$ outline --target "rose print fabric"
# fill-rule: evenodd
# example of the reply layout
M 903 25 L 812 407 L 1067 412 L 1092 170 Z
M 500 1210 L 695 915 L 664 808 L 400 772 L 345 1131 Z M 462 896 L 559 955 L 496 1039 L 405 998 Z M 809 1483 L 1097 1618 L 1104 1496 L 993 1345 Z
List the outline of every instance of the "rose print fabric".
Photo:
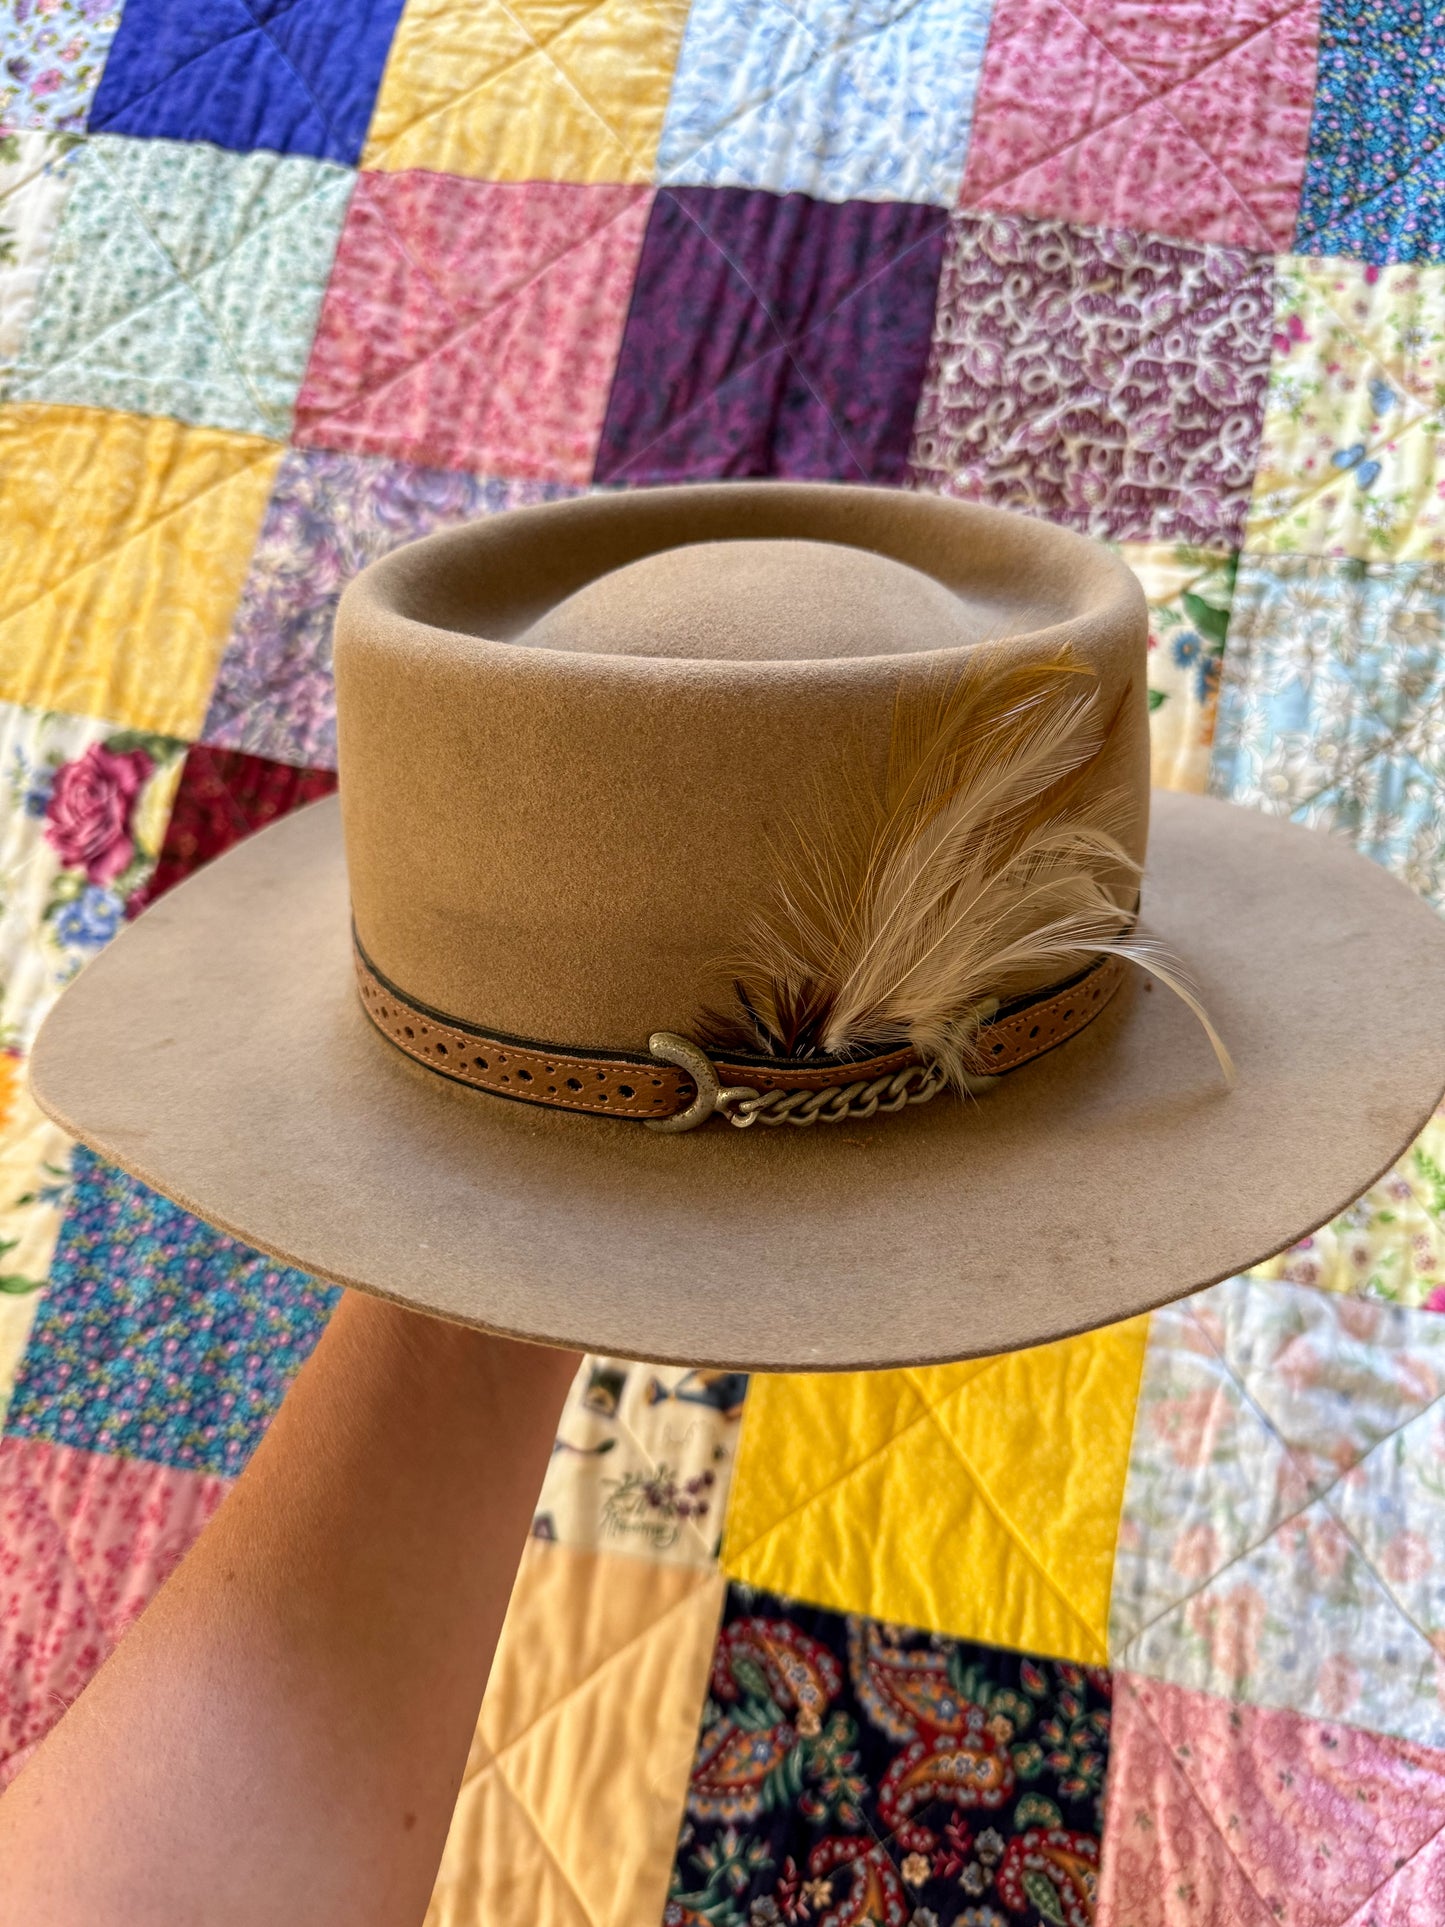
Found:
M 949 224 L 930 359 L 914 424 L 911 470 L 914 486 L 1048 516 L 1097 537 L 1231 547 L 1238 540 L 1254 466 L 1268 365 L 1270 263 L 1242 252 L 1148 240 L 1124 230 L 1092 230 L 1013 217 L 963 214 Z

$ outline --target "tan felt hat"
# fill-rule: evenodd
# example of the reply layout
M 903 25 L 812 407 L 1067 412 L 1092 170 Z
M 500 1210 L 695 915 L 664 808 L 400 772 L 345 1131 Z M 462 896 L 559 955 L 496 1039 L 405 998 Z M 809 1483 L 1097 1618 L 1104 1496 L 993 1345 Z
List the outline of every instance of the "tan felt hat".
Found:
M 315 1274 L 508 1334 L 638 1358 L 759 1369 L 842 1369 L 945 1360 L 1041 1342 L 1142 1311 L 1255 1263 L 1324 1221 L 1374 1180 L 1424 1124 L 1445 1082 L 1445 926 L 1410 891 L 1337 840 L 1199 798 L 1148 794 L 1144 603 L 1132 575 L 1106 550 L 1038 521 L 903 492 L 744 483 L 604 495 L 499 516 L 404 548 L 366 572 L 343 598 L 335 640 L 342 793 L 245 843 L 159 902 L 85 970 L 42 1027 L 31 1074 L 42 1107 L 101 1154 L 224 1229 Z M 1238 1069 L 1231 1089 L 1178 977 L 1180 962 Z

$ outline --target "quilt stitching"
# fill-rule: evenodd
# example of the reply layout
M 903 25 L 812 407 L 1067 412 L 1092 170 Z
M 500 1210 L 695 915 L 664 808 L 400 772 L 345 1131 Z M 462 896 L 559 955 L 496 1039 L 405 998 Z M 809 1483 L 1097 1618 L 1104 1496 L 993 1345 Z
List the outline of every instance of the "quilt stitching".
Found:
M 344 146 L 339 131 L 307 80 L 283 49 L 266 24 L 257 19 L 248 0 L 237 0 L 242 9 L 252 20 L 255 30 L 270 45 L 277 57 L 292 76 L 311 104 L 329 139 L 339 148 Z
M 736 381 L 780 354 L 785 356 L 818 401 L 818 405 L 865 481 L 870 477 L 848 440 L 844 437 L 792 351 L 842 315 L 848 306 L 877 282 L 893 273 L 905 260 L 935 240 L 936 229 L 916 238 L 849 288 L 825 314 L 817 317 L 798 333 L 786 337 L 773 312 L 714 237 L 667 187 L 657 191 L 680 208 L 738 278 L 779 338 L 772 345 L 726 373 L 724 377 L 667 422 L 662 429 L 637 448 L 629 449 L 624 460 L 609 467 L 606 476 L 597 478 L 609 482 L 622 479 L 646 455 L 668 441 L 680 427 L 696 417 Z
M 918 1386 L 915 1374 L 910 1370 L 903 1375 L 923 1400 L 928 1415 L 960 1464 L 970 1484 L 990 1513 L 1082 1632 L 1098 1663 L 1106 1664 L 1107 1656 L 1105 1645 L 1058 1583 L 1004 1508 L 992 1489 L 977 1470 Z M 949 1398 L 958 1397 L 968 1387 L 962 1387 Z
M 504 296 L 468 316 L 440 342 L 380 382 L 369 384 L 338 407 L 323 411 L 312 409 L 307 411 L 312 424 L 345 419 L 354 410 L 370 406 L 377 399 L 464 339 L 467 335 L 507 309 L 560 264 L 586 248 L 633 211 L 636 200 L 626 201 L 600 224 L 550 256 Z M 387 213 L 378 216 L 378 224 L 391 238 L 394 227 Z M 315 427 L 308 427 L 307 440 L 313 439 Z M 368 202 L 368 210 L 375 211 L 377 202 Z M 410 260 L 410 254 L 402 247 L 403 254 Z
M 824 43 L 819 41 L 813 29 L 802 14 L 794 12 L 779 0 L 769 0 L 770 5 L 799 28 L 811 44 L 812 54 L 804 66 L 780 85 L 744 103 L 709 129 L 706 137 L 687 153 L 669 165 L 668 179 L 687 166 L 716 139 L 783 98 L 813 75 L 822 60 L 854 51 L 887 34 L 920 10 L 926 0 L 913 0 L 876 26 Z
M 1073 10 L 1066 0 L 1056 0 L 1062 9 L 1145 93 L 1146 99 L 1105 120 L 1047 152 L 1030 159 L 1024 166 L 980 185 L 976 192 L 986 198 L 1109 130 L 1121 126 L 1151 105 L 1162 108 L 1202 157 L 1206 166 L 1220 179 L 1263 236 L 1262 251 L 1272 252 L 1270 238 L 1259 216 L 1239 187 L 1168 104 L 1168 96 L 1227 60 L 1253 40 L 1272 33 L 1292 13 L 1305 11 L 1298 3 L 1286 6 L 1276 15 L 1209 59 L 1178 81 L 1156 94 L 1094 27 Z
M 541 56 L 571 90 L 616 146 L 634 166 L 641 168 L 641 161 L 623 137 L 606 119 L 550 50 L 556 41 L 562 39 L 584 21 L 608 9 L 615 0 L 597 0 L 569 19 L 552 35 L 540 40 L 505 4 L 505 0 L 492 0 L 531 44 L 524 52 L 494 68 L 481 80 L 425 110 L 389 134 L 383 152 L 390 151 L 401 139 L 440 115 L 449 114 L 484 92 L 506 73 Z
M 215 53 L 252 35 L 257 29 L 253 23 L 220 40 L 210 43 L 153 83 L 118 103 L 113 111 L 118 114 L 127 112 L 169 86 L 174 80 Z M 92 131 L 96 133 L 106 133 L 109 122 L 96 124 Z
M 43 603 L 102 563 L 113 560 L 134 543 L 143 539 L 175 517 L 188 511 L 211 495 L 228 487 L 252 469 L 275 459 L 276 450 L 273 444 L 265 444 L 252 457 L 183 501 L 168 507 L 137 529 L 126 532 L 121 539 L 101 550 L 46 586 L 28 601 L 11 607 L 0 607 L 0 628 Z M 261 437 L 248 438 L 259 442 Z
M 548 1839 L 544 1828 L 507 1775 L 499 1760 L 496 1760 L 495 1782 L 502 1787 L 513 1805 L 523 1818 L 550 1864 L 576 1905 L 581 1917 L 593 1927 L 601 1926 L 585 1903 Z

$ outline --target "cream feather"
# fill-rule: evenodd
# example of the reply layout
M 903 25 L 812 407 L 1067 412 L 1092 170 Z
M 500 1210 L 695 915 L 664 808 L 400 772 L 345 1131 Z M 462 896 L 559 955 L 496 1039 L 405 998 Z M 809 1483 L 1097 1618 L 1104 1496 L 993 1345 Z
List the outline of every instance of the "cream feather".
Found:
M 1077 973 L 1104 953 L 1127 956 L 1184 999 L 1206 1030 L 1228 1082 L 1234 1079 L 1229 1055 L 1182 970 L 1133 927 L 1139 870 L 1120 840 L 1128 825 L 1128 795 L 1087 785 L 1117 735 L 1124 704 L 1102 717 L 1096 678 L 1066 652 L 1049 662 L 1012 667 L 984 645 L 952 684 L 899 698 L 884 793 L 858 796 L 853 809 L 795 837 L 795 847 L 779 861 L 775 903 L 752 926 L 735 967 L 737 1011 L 709 1024 L 708 1044 L 784 1056 L 860 1057 L 908 1043 L 962 1087 L 981 1065 L 976 1040 L 980 1024 L 1009 997 Z

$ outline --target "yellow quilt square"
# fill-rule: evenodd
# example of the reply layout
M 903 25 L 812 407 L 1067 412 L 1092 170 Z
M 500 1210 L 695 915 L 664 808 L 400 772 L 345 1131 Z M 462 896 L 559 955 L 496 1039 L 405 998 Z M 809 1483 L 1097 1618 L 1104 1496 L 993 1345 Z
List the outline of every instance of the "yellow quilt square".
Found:
M 729 1577 L 803 1601 L 949 1635 L 1087 1663 L 1104 1663 L 1113 1557 L 1149 1321 L 1141 1318 L 1049 1346 L 955 1366 L 897 1373 L 755 1377 L 750 1385 L 723 1553 Z
M 363 158 L 364 168 L 384 170 L 415 168 L 484 180 L 650 184 L 687 10 L 687 0 L 434 0 L 411 0 L 402 17 L 387 65 Z
M 0 409 L 0 700 L 105 719 L 128 727 L 193 739 L 202 725 L 215 672 L 282 450 L 269 440 L 101 410 L 23 404 Z
M 475 1927 L 478 1922 L 526 1921 L 529 1927 L 625 1927 L 662 1918 L 725 1590 L 719 1574 L 535 1540 L 528 1545 L 515 1586 L 425 1927 Z

